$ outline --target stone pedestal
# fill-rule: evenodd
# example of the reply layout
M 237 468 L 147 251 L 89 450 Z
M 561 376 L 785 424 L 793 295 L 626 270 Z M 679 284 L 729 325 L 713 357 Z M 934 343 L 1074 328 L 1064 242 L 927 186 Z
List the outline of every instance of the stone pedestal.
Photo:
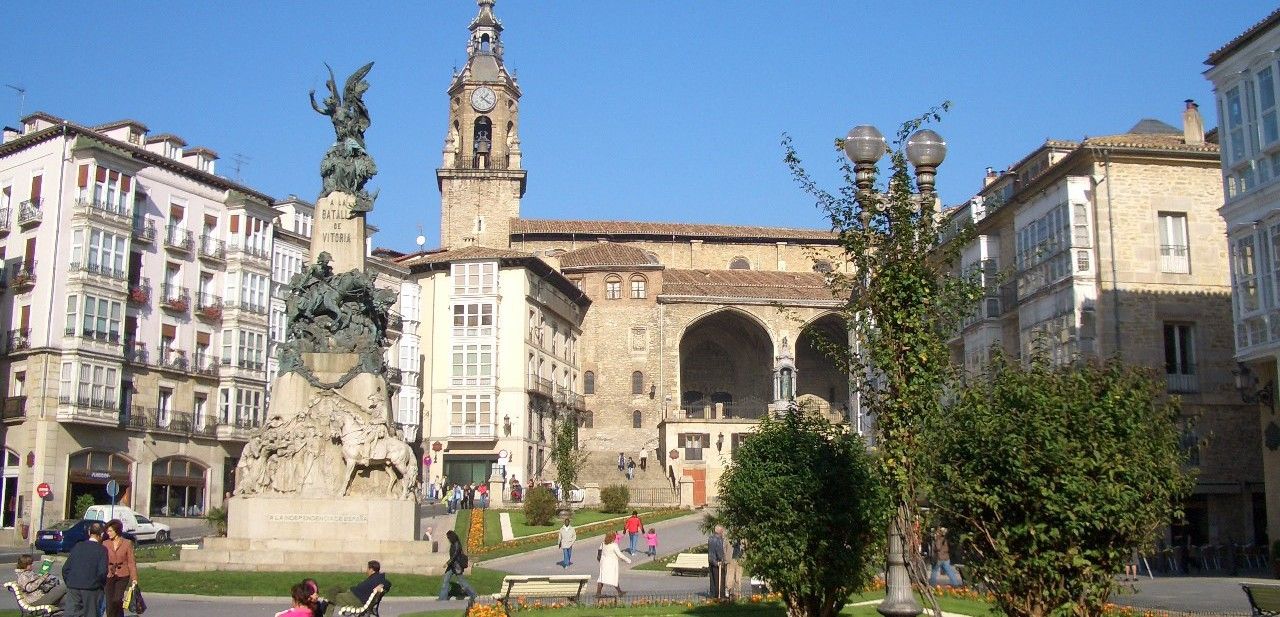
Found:
M 321 391 L 309 383 L 307 379 L 296 373 L 287 373 L 278 377 L 271 385 L 271 399 L 270 414 L 287 418 L 308 407 L 311 399 Z M 389 410 L 389 396 L 384 378 L 370 373 L 360 373 L 336 391 L 348 400 L 368 408 L 374 399 L 381 402 L 377 409 Z M 349 368 L 358 362 L 359 356 L 354 353 L 302 353 L 303 363 L 318 379 L 326 383 L 333 383 L 339 380 Z M 380 421 L 389 420 L 384 411 Z
M 320 252 L 327 252 L 332 256 L 331 267 L 335 273 L 347 272 L 354 269 L 363 271 L 365 264 L 366 234 L 365 223 L 363 214 L 352 215 L 351 209 L 357 204 L 356 196 L 343 193 L 333 193 L 318 200 L 316 204 L 311 246 L 310 262 L 315 264 Z

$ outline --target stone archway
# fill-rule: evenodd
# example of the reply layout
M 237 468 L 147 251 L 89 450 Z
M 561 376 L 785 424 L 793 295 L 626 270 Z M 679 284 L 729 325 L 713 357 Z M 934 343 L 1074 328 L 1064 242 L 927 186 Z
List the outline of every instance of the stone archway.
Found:
M 826 344 L 847 344 L 848 336 L 843 320 L 834 314 L 828 314 L 809 323 L 802 330 L 796 345 L 797 397 L 809 395 L 819 398 L 828 408 L 830 412 L 848 418 L 847 406 L 850 396 L 848 376 L 828 354 Z
M 722 310 L 700 318 L 684 330 L 680 343 L 680 365 L 681 405 L 690 417 L 703 417 L 707 409 L 722 403 L 725 417 L 759 418 L 765 415 L 772 400 L 772 370 L 774 350 L 772 338 L 759 322 L 739 311 Z

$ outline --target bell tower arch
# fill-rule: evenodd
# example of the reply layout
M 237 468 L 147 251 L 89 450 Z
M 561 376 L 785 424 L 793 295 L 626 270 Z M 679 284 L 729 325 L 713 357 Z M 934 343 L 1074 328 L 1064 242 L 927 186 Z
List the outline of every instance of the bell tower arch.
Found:
M 449 88 L 449 120 L 440 167 L 435 171 L 441 195 L 441 247 L 447 249 L 476 245 L 504 248 L 509 246 L 510 219 L 519 216 L 520 200 L 525 192 L 527 172 L 522 168 L 518 124 L 520 89 L 514 77 L 507 72 L 503 60 L 502 24 L 493 13 L 494 0 L 478 0 L 479 12 L 469 26 L 466 65 L 454 75 Z

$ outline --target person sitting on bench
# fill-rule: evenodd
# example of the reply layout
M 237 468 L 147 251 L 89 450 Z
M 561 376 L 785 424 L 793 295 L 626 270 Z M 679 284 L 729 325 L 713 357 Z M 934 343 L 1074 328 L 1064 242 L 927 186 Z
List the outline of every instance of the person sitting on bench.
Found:
M 16 583 L 26 602 L 34 606 L 46 605 L 55 606 L 62 606 L 66 588 L 62 581 L 55 576 L 46 572 L 42 574 L 37 569 L 36 562 L 31 555 L 24 554 L 18 557 L 15 570 L 16 574 Z
M 367 578 L 349 590 L 337 594 L 333 599 L 330 605 L 330 615 L 335 614 L 337 606 L 350 606 L 361 607 L 366 604 L 377 588 L 381 587 L 384 593 L 390 593 L 391 583 L 380 570 L 380 563 L 376 560 L 369 560 L 365 571 Z

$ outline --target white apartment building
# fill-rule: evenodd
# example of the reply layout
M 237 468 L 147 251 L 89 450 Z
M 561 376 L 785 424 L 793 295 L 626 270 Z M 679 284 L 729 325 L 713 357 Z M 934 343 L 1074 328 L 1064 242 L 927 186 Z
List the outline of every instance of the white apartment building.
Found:
M 23 119 L 21 131 L 6 130 L 0 149 L 0 257 L 4 271 L 0 319 L 6 322 L 0 384 L 4 389 L 4 481 L 0 489 L 0 540 L 21 541 L 37 524 L 66 517 L 81 494 L 106 503 L 105 484 L 114 479 L 122 487 L 117 501 L 156 516 L 195 516 L 223 501 L 241 447 L 264 414 L 267 307 L 274 211 L 269 196 L 214 174 L 217 154 L 168 134 L 149 136 L 146 126 L 131 120 L 90 127 L 38 112 Z M 51 486 L 52 497 L 40 504 L 34 494 L 41 482 Z
M 495 464 L 510 477 L 526 484 L 531 479 L 554 479 L 549 469 L 555 419 L 571 410 L 584 411 L 583 399 L 576 386 L 580 379 L 578 340 L 590 299 L 565 276 L 534 255 L 514 250 L 470 246 L 453 250 L 419 253 L 398 259 L 420 294 L 416 309 L 406 295 L 414 290 L 407 284 L 402 293 L 402 313 L 422 316 L 423 322 L 406 322 L 406 337 L 416 332 L 414 344 L 420 346 L 425 414 L 422 440 L 432 463 L 423 471 L 427 481 L 461 483 L 488 481 Z M 419 357 L 407 346 L 401 346 L 407 360 Z
M 1235 358 L 1241 363 L 1237 370 L 1236 387 L 1247 402 L 1264 407 L 1257 415 L 1261 438 L 1269 537 L 1280 539 L 1280 422 L 1275 415 L 1277 364 L 1280 360 L 1280 110 L 1276 104 L 1280 96 L 1280 10 L 1275 11 L 1207 57 L 1205 77 L 1213 83 L 1218 106 L 1224 203 L 1219 211 L 1225 221 L 1232 265 Z

